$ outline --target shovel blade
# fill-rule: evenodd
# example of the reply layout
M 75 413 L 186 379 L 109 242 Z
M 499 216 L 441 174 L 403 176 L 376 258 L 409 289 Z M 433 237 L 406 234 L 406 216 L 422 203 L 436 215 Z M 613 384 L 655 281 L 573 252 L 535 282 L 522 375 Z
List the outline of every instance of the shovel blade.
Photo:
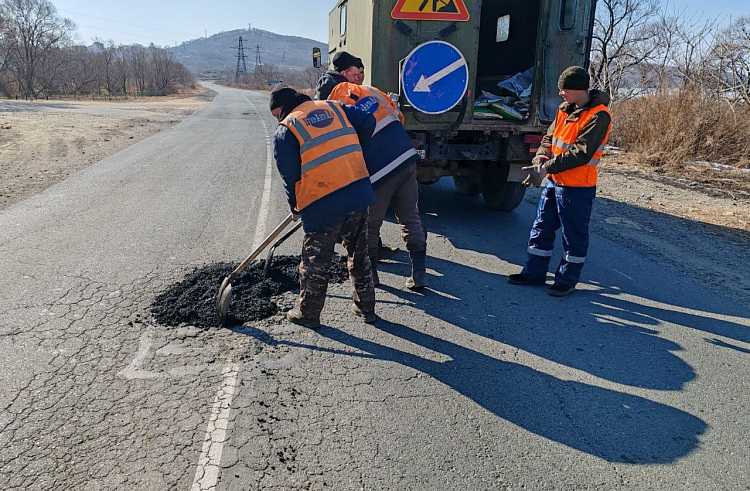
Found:
M 230 278 L 226 278 L 220 289 L 217 304 L 217 313 L 219 320 L 222 325 L 226 325 L 228 318 L 228 313 L 232 295 L 232 286 L 228 279 Z

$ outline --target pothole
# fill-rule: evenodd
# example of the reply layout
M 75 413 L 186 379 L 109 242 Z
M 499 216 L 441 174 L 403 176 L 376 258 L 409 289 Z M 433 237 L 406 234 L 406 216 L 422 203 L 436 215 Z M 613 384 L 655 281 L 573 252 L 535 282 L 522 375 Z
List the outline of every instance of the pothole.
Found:
M 222 261 L 197 268 L 186 275 L 184 279 L 174 284 L 156 297 L 150 309 L 157 323 L 166 326 L 179 326 L 185 324 L 204 328 L 221 326 L 216 311 L 218 292 L 222 282 L 238 265 Z M 281 308 L 275 298 L 287 292 L 297 291 L 299 287 L 299 272 L 300 256 L 278 256 L 273 259 L 268 277 L 264 279 L 265 260 L 255 261 L 232 284 L 232 300 L 229 310 L 229 323 L 236 325 L 268 318 L 280 312 Z M 331 268 L 329 283 L 341 283 L 348 279 L 346 257 L 335 256 Z

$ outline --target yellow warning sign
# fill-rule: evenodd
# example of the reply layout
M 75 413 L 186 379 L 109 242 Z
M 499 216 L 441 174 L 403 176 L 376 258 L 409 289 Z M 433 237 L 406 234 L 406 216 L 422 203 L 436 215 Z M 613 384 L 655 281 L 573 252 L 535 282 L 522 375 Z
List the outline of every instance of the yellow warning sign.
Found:
M 468 21 L 470 16 L 466 7 L 464 0 L 398 0 L 392 11 L 392 19 L 411 20 L 460 21 Z

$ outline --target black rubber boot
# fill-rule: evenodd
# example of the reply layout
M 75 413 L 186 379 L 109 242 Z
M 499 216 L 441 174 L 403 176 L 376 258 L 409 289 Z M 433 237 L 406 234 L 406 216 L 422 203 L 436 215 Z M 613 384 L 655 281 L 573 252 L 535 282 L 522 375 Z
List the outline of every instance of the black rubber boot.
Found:
M 406 280 L 406 288 L 413 290 L 417 290 L 428 286 L 428 281 L 427 279 L 425 262 L 426 258 L 426 251 L 422 251 L 420 252 L 410 252 L 410 256 L 412 267 L 412 276 Z
M 575 291 L 575 287 L 570 286 L 559 283 L 554 283 L 549 289 L 548 293 L 552 296 L 557 297 L 561 297 L 569 295 Z
M 513 285 L 542 285 L 546 284 L 546 278 L 532 278 L 520 273 L 508 275 L 508 282 Z
M 370 257 L 373 282 L 374 286 L 376 286 L 380 285 L 376 263 L 377 265 L 377 258 L 375 257 Z

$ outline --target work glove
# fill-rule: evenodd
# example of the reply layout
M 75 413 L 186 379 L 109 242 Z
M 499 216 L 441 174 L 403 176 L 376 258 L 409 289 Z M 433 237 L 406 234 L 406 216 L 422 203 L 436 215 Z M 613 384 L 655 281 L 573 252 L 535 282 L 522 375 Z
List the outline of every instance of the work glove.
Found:
M 528 187 L 532 186 L 537 187 L 541 186 L 547 173 L 545 165 L 550 159 L 545 155 L 537 155 L 532 161 L 532 165 L 530 166 L 522 167 L 522 170 L 526 170 L 530 173 L 522 183 L 523 184 Z

